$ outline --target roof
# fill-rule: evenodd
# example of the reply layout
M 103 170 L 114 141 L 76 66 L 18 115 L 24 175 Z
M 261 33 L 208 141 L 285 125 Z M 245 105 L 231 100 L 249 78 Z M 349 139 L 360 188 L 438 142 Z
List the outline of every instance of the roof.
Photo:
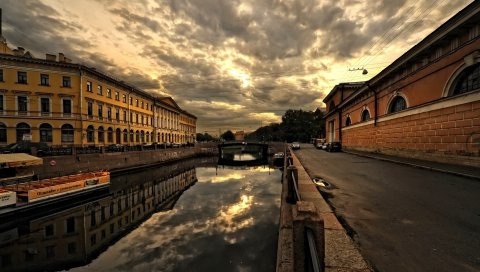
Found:
M 360 81 L 362 82 L 352 82 L 340 83 L 334 86 L 334 87 L 329 93 L 323 100 L 324 103 L 327 103 L 324 101 L 326 101 L 332 97 L 340 88 L 341 87 L 345 89 L 350 88 L 359 88 L 363 86 L 366 82 L 364 81 Z
M 39 165 L 43 164 L 43 159 L 23 153 L 14 153 L 10 154 L 0 154 L 0 168 L 11 168 L 18 167 L 35 165 Z

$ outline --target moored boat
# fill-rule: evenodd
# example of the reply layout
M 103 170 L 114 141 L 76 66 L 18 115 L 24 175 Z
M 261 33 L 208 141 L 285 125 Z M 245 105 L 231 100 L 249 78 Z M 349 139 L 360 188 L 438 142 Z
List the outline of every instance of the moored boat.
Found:
M 96 172 L 82 173 L 30 182 L 7 185 L 0 188 L 1 192 L 8 192 L 8 195 L 16 194 L 16 198 L 14 198 L 17 205 L 21 204 L 30 203 L 46 199 L 60 196 L 66 194 L 84 190 L 95 187 L 104 186 L 110 183 L 110 173 L 106 171 Z M 0 208 L 12 205 L 9 201 L 6 205 L 1 205 Z

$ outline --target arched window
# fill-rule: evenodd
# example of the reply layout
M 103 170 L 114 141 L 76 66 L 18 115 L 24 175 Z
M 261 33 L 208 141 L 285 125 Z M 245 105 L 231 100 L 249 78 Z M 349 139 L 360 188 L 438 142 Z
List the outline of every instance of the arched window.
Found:
M 145 141 L 145 132 L 142 130 L 140 133 L 141 142 L 144 143 Z
M 361 115 L 361 119 L 362 123 L 364 121 L 368 121 L 370 118 L 370 114 L 368 110 L 366 109 L 364 109 Z
M 52 142 L 52 126 L 49 124 L 43 123 L 45 124 L 41 124 L 39 128 L 40 134 L 40 142 Z
M 346 119 L 345 126 L 347 127 L 351 125 L 351 118 L 348 116 Z
M 159 137 L 161 137 L 159 132 L 158 134 L 157 132 L 157 142 L 161 142 L 160 141 L 161 138 Z
M 161 137 L 163 143 L 164 141 L 165 143 L 165 136 L 163 132 L 161 135 L 162 139 Z
M 123 142 L 126 143 L 128 142 L 128 131 L 129 130 L 125 129 L 123 131 Z
M 146 135 L 146 141 L 147 143 L 150 142 L 150 134 L 147 130 Z
M 112 143 L 113 141 L 113 130 L 110 126 L 107 130 L 107 139 L 109 143 Z
M 98 141 L 99 143 L 103 143 L 105 141 L 104 136 L 104 129 L 101 125 L 98 129 Z
M 392 113 L 404 110 L 408 107 L 407 106 L 405 99 L 401 96 L 396 96 L 391 102 L 389 108 L 388 113 Z
M 7 142 L 7 128 L 5 124 L 4 123 L 0 123 L 0 142 Z
M 29 124 L 24 123 L 19 123 L 16 127 L 16 141 L 18 142 L 23 141 L 23 135 L 25 134 L 29 134 L 31 133 Z
M 480 63 L 478 64 L 477 64 L 467 68 L 463 71 L 459 75 L 454 88 L 452 96 L 453 95 L 457 95 L 469 92 L 480 89 Z
M 65 142 L 73 142 L 74 140 L 74 129 L 72 125 L 68 124 L 64 124 L 61 128 L 61 139 L 62 143 Z
M 122 133 L 120 128 L 117 128 L 115 132 L 116 144 L 121 144 L 121 135 Z
M 95 138 L 94 137 L 94 127 L 91 125 L 90 124 L 87 128 L 87 142 L 94 142 Z
M 137 130 L 135 133 L 135 137 L 136 135 L 135 140 L 136 142 L 140 142 L 140 132 Z
M 130 130 L 130 142 L 133 143 L 134 141 L 134 131 L 132 130 Z

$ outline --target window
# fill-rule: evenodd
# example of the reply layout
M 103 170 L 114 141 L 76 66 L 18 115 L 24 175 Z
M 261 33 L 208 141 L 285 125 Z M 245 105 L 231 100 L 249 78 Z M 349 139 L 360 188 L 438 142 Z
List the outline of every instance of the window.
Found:
M 479 35 L 479 25 L 474 25 L 476 26 L 471 27 L 469 31 L 469 40 L 471 40 L 475 38 Z
M 25 114 L 28 110 L 28 101 L 27 96 L 17 96 L 18 109 L 18 113 L 21 114 Z
M 110 126 L 107 131 L 108 131 L 107 134 L 107 139 L 109 143 L 112 143 L 113 141 L 113 130 Z
M 61 139 L 62 143 L 70 143 L 74 141 L 74 130 L 73 126 L 68 124 L 64 124 L 61 128 Z
M 454 38 L 451 42 L 450 47 L 451 51 L 456 50 L 454 49 L 458 48 L 459 43 L 459 39 L 458 38 Z
M 44 86 L 48 86 L 50 85 L 49 82 L 49 75 L 47 74 L 41 74 L 40 77 L 40 85 Z
M 91 125 L 87 127 L 87 142 L 94 142 L 94 129 L 92 125 Z
M 62 99 L 62 106 L 63 114 L 67 116 L 69 116 L 72 112 L 72 101 L 69 99 Z
M 47 246 L 46 249 L 46 257 L 50 259 L 55 257 L 55 246 L 53 245 L 49 246 Z
M 145 134 L 143 130 L 142 130 L 140 134 L 142 144 L 143 143 L 145 142 Z
M 105 206 L 102 206 L 101 209 L 101 214 L 100 218 L 102 222 L 106 220 Z
M 25 72 L 17 72 L 17 83 L 23 84 L 27 84 L 27 73 Z
M 63 76 L 62 79 L 62 86 L 65 87 L 70 88 L 71 86 L 71 78 L 68 76 Z
M 130 119 L 130 123 L 133 123 L 133 114 L 131 111 L 130 116 L 130 117 L 129 121 Z
M 89 101 L 88 103 L 87 101 L 87 113 L 89 117 L 93 117 L 93 102 Z
M 129 99 L 129 104 L 132 105 L 133 105 L 133 99 L 131 96 Z
M 136 122 L 138 125 L 139 121 L 139 115 L 140 114 L 136 113 Z
M 67 246 L 67 250 L 68 254 L 75 254 L 76 252 L 76 243 L 74 242 L 70 242 L 72 243 L 68 243 Z
M 400 96 L 396 96 L 392 101 L 390 104 L 388 113 L 392 113 L 396 112 L 401 111 L 407 108 L 406 102 L 404 98 Z
M 141 115 L 141 124 L 144 125 L 144 119 L 145 119 L 143 115 Z
M 90 226 L 93 227 L 96 225 L 96 219 L 95 210 L 92 210 L 91 212 L 90 219 L 91 223 Z
M 144 106 L 144 101 L 141 101 L 141 107 L 143 110 Z
M 3 70 L 0 69 L 0 82 L 3 82 L 4 81 Z
M 103 89 L 101 85 L 98 85 L 97 90 L 97 94 L 99 95 L 103 95 Z
M 368 121 L 370 118 L 370 114 L 368 110 L 366 109 L 364 109 L 361 115 L 361 119 L 362 123 L 364 121 Z
M 4 96 L 1 92 L 0 95 L 0 114 L 4 109 Z
M 120 120 L 120 109 L 116 108 L 115 111 L 115 118 L 117 122 Z
M 91 235 L 90 240 L 91 240 L 91 244 L 92 246 L 96 244 L 96 234 L 92 234 L 94 235 Z
M 0 123 L 0 142 L 7 142 L 7 128 L 5 124 L 4 123 Z
M 345 127 L 346 126 L 347 127 L 351 125 L 351 118 L 348 116 L 346 119 Z
M 75 231 L 75 219 L 74 217 L 70 217 L 66 219 L 66 233 L 74 233 Z
M 111 107 L 107 107 L 107 117 L 110 122 L 112 118 L 112 108 Z
M 16 141 L 18 142 L 23 141 L 23 135 L 26 134 L 30 134 L 30 127 L 28 124 L 24 123 L 19 123 L 16 127 Z
M 98 129 L 98 142 L 104 142 L 104 129 L 101 125 Z
M 139 142 L 140 140 L 140 134 L 138 130 L 135 132 L 135 138 L 136 142 Z
M 89 92 L 93 92 L 92 83 L 93 82 L 87 81 L 86 85 L 88 93 Z
M 459 75 L 457 80 L 453 91 L 453 95 L 457 95 L 469 92 L 480 89 L 480 64 L 477 64 L 467 68 L 463 71 Z
M 104 105 L 100 104 L 98 106 L 98 116 L 99 120 L 102 120 L 103 118 L 103 106 Z
M 41 110 L 41 114 L 44 115 L 50 114 L 50 98 L 45 97 L 41 97 L 43 98 L 40 98 Z
M 52 136 L 52 126 L 49 124 L 41 124 L 39 128 L 40 134 L 40 142 L 52 142 L 53 137 Z
M 140 100 L 136 99 L 136 104 L 135 102 L 137 108 L 138 106 L 139 108 L 139 101 Z
M 54 235 L 54 228 L 53 224 L 51 224 L 46 226 L 45 227 L 45 237 L 50 237 Z
M 125 109 L 123 112 L 123 120 L 124 122 L 128 121 L 127 118 L 127 112 Z
M 130 130 L 130 142 L 134 142 L 134 134 L 133 130 Z
M 115 92 L 115 100 L 119 101 L 120 99 L 120 97 L 119 92 Z
M 126 94 L 122 95 L 122 102 L 124 103 L 128 102 L 126 100 L 126 95 L 124 95 Z
M 128 132 L 125 128 L 123 131 L 123 142 L 126 143 L 128 142 Z M 0 131 L 1 133 L 1 129 Z M 1 142 L 1 138 L 0 140 Z
M 114 223 L 110 224 L 110 234 L 113 234 L 114 232 Z
M 111 89 L 107 88 L 107 93 L 106 94 L 107 98 L 111 98 L 112 97 L 111 94 Z

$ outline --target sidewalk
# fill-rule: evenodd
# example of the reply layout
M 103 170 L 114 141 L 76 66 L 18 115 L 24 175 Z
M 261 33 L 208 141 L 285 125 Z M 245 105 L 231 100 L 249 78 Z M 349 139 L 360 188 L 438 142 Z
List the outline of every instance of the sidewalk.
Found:
M 469 166 L 456 165 L 423 160 L 411 158 L 407 158 L 388 155 L 377 153 L 359 151 L 349 150 L 343 150 L 344 153 L 346 153 L 369 158 L 385 161 L 396 163 L 429 170 L 441 172 L 454 175 L 468 178 L 478 180 L 480 181 L 480 168 Z

